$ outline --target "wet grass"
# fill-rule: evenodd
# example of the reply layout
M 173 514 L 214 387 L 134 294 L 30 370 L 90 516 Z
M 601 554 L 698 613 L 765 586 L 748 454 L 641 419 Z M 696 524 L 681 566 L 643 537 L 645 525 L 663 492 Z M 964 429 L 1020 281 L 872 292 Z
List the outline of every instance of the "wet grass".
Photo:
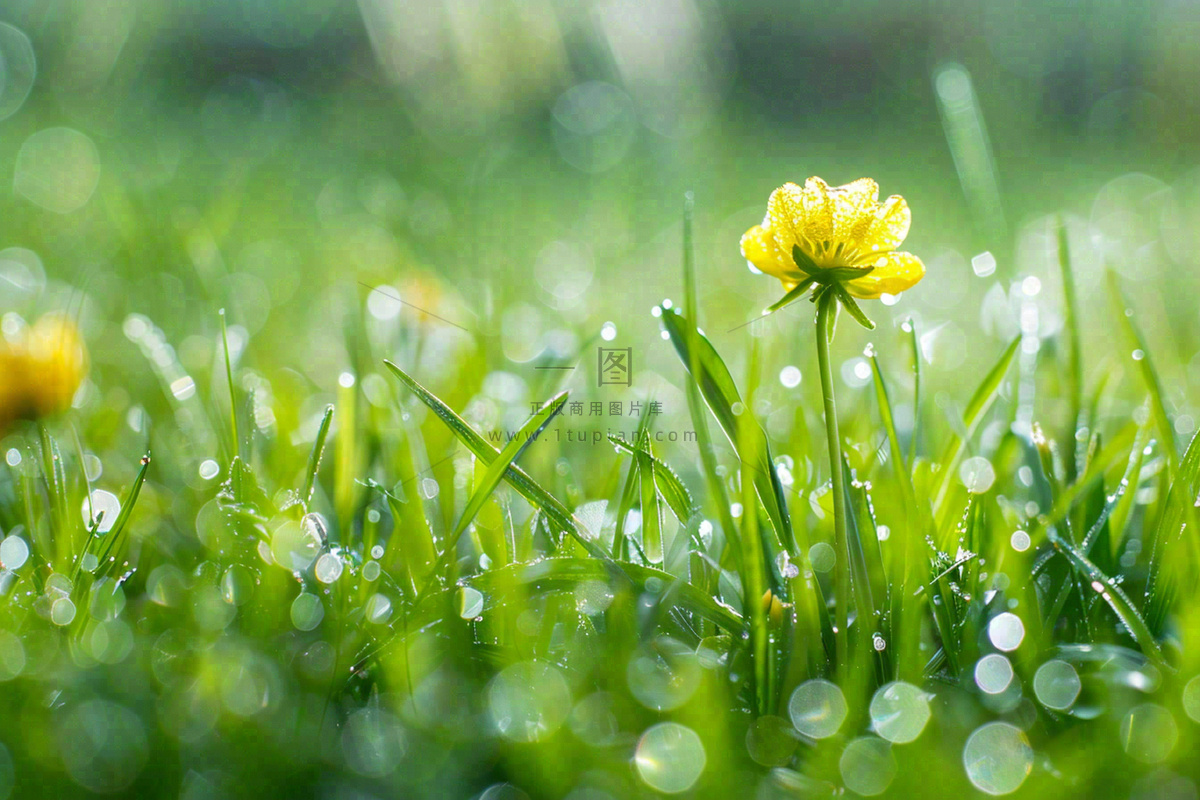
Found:
M 341 376 L 300 376 L 220 318 L 184 357 L 147 316 L 124 319 L 128 354 L 93 346 L 98 368 L 71 417 L 11 430 L 0 475 L 0 681 L 0 796 L 369 796 L 486 797 L 790 796 L 971 794 L 1118 796 L 1194 788 L 1194 720 L 1200 720 L 1195 604 L 1200 557 L 1194 533 L 1200 454 L 1157 367 L 1176 356 L 1152 351 L 1116 275 L 1110 276 L 1112 309 L 1080 300 L 1065 232 L 1058 239 L 1064 303 L 1057 310 L 1020 280 L 1006 285 L 1015 315 L 1059 314 L 1064 324 L 1046 333 L 1025 324 L 1013 340 L 969 336 L 972 357 L 936 390 L 929 386 L 931 320 L 897 311 L 870 335 L 842 320 L 827 377 L 842 389 L 838 481 L 832 481 L 816 389 L 775 379 L 779 364 L 800 364 L 808 376 L 814 307 L 804 301 L 728 334 L 709 337 L 697 323 L 726 310 L 699 296 L 690 195 L 682 226 L 681 307 L 666 300 L 652 309 L 663 339 L 641 342 L 597 333 L 590 317 L 563 315 L 571 335 L 533 360 L 514 363 L 505 308 L 460 328 L 463 308 L 435 278 L 400 289 L 422 299 L 398 313 L 370 309 L 364 292 L 343 316 Z M 592 364 L 607 343 L 653 352 L 627 388 L 596 385 Z M 1129 343 L 1122 375 L 1108 380 L 1080 322 L 1103 314 Z M 118 357 L 162 385 L 109 386 Z M 834 506 L 845 511 L 845 538 L 834 536 Z

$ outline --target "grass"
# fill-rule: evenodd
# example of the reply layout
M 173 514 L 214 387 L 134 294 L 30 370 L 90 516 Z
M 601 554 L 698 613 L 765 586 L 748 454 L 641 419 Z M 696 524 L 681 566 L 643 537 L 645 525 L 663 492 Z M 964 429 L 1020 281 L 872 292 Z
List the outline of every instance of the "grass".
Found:
M 1200 445 L 1177 457 L 1174 427 L 1153 357 L 1113 278 L 1114 317 L 1139 352 L 1135 386 L 1103 382 L 1090 401 L 1069 249 L 1061 245 L 1066 325 L 1047 357 L 1029 360 L 1037 335 L 1019 336 L 997 353 L 960 410 L 923 392 L 919 322 L 875 333 L 896 356 L 866 350 L 871 389 L 840 406 L 829 476 L 817 407 L 795 406 L 783 425 L 772 414 L 762 363 L 803 346 L 808 305 L 784 338 L 753 322 L 743 381 L 700 329 L 689 196 L 685 211 L 682 309 L 664 301 L 654 312 L 678 358 L 673 376 L 689 409 L 685 447 L 649 412 L 638 416 L 635 430 L 569 445 L 556 431 L 581 425 L 565 413 L 574 393 L 548 390 L 531 415 L 494 384 L 496 365 L 484 352 L 460 349 L 429 388 L 417 379 L 425 349 L 445 345 L 446 331 L 415 320 L 382 335 L 354 316 L 345 337 L 351 364 L 331 403 L 315 406 L 300 393 L 263 425 L 264 382 L 234 354 L 223 314 L 209 398 L 166 395 L 165 427 L 129 420 L 155 457 L 118 457 L 129 432 L 106 436 L 97 405 L 77 441 L 71 419 L 26 425 L 9 434 L 0 486 L 0 523 L 7 537 L 0 617 L 3 738 L 0 791 L 14 796 L 225 791 L 225 796 L 343 794 L 468 797 L 505 783 L 533 797 L 745 794 L 774 798 L 850 792 L 910 797 L 935 784 L 948 796 L 982 792 L 1110 797 L 1195 776 L 1191 750 L 1200 700 L 1193 649 L 1198 564 L 1192 510 L 1200 489 Z M 187 424 L 229 429 L 215 475 L 196 484 Z M 1064 391 L 1064 411 L 1021 423 L 1022 384 Z M 93 512 L 99 486 L 121 487 L 115 520 Z M 828 387 L 852 335 L 846 332 L 820 364 Z M 1148 395 L 1146 414 L 1121 413 L 1119 392 Z M 648 406 L 656 397 L 639 384 L 631 396 Z M 575 386 L 587 398 L 606 396 L 588 384 Z M 103 449 L 103 475 L 86 465 Z M 847 529 L 832 530 L 835 507 Z
M 970 65 L 994 131 L 1008 220 L 1023 220 L 1010 237 L 973 231 L 923 64 L 858 103 L 781 112 L 769 89 L 738 90 L 694 139 L 667 140 L 630 121 L 628 155 L 603 174 L 570 168 L 554 126 L 530 111 L 487 139 L 438 139 L 358 65 L 318 86 L 207 87 L 224 65 L 130 70 L 128 57 L 109 96 L 34 91 L 0 138 L 0 160 L 12 164 L 32 133 L 70 122 L 97 147 L 99 186 L 81 209 L 60 215 L 15 195 L 3 218 L 0 263 L 0 337 L 21 316 L 67 308 L 88 335 L 92 372 L 68 414 L 0 428 L 0 797 L 360 798 L 917 797 L 1195 797 L 1200 776 L 1195 754 L 1200 713 L 1197 380 L 1194 271 L 1171 260 L 1198 208 L 1187 187 L 1126 175 L 1167 211 L 1133 199 L 1101 218 L 1076 213 L 1102 182 L 1129 168 L 1174 175 L 1188 154 L 1128 138 L 1109 152 L 1029 112 L 1026 86 Z M 865 332 L 834 304 L 810 305 L 807 284 L 780 299 L 776 282 L 745 272 L 736 245 L 774 185 L 816 172 L 840 183 L 867 172 L 910 199 L 916 222 L 906 247 L 926 259 L 931 274 L 894 307 L 863 301 L 878 328 Z M 633 348 L 629 385 L 599 383 L 597 347 Z M 1108 250 L 1165 260 L 1157 268 L 1105 259 L 1096 236 L 1120 239 Z M 152 104 L 135 71 L 187 88 Z M 967 255 L 988 248 L 996 274 L 973 274 Z M 613 127 L 582 143 L 603 149 Z

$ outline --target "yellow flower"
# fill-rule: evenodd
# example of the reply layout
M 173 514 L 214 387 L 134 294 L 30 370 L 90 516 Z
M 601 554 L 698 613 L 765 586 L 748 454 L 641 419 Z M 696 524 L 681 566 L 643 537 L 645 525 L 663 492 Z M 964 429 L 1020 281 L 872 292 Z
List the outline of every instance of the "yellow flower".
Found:
M 73 398 L 88 371 L 88 357 L 86 348 L 77 327 L 67 316 L 53 312 L 43 316 L 31 327 L 21 331 L 14 341 L 0 343 L 0 433 L 15 419 L 45 417 L 69 408 Z
M 829 187 L 820 177 L 810 177 L 803 187 L 788 182 L 771 194 L 763 223 L 748 230 L 741 240 L 742 255 L 756 268 L 779 279 L 788 291 L 812 277 L 818 282 L 839 281 L 852 296 L 871 300 L 885 293 L 895 295 L 912 287 L 925 275 L 922 260 L 909 253 L 896 251 L 909 231 L 911 216 L 905 200 L 896 194 L 879 204 L 877 183 L 865 177 L 843 186 Z

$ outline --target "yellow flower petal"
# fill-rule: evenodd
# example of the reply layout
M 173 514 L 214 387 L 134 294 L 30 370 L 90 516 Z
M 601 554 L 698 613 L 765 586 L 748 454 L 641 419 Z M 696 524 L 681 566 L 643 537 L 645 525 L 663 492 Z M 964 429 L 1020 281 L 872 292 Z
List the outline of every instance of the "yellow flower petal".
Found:
M 867 276 L 847 281 L 845 285 L 850 294 L 860 299 L 874 299 L 885 293 L 895 295 L 907 290 L 920 281 L 926 272 L 922 262 L 917 256 L 904 252 L 891 252 L 879 257 L 874 263 L 876 268 Z
M 830 241 L 852 243 L 859 231 L 863 229 L 863 221 L 871 222 L 878 206 L 878 186 L 875 181 L 869 178 L 861 178 L 848 184 L 828 190 L 832 215 Z
M 795 245 L 806 251 L 811 251 L 812 246 L 808 229 L 808 221 L 812 199 L 807 196 L 805 190 L 793 183 L 786 183 L 773 192 L 768 200 L 767 215 L 764 226 L 773 236 L 779 252 L 790 255 Z
M 78 329 L 70 319 L 63 315 L 53 312 L 45 315 L 30 329 L 26 346 L 27 368 L 33 379 L 27 389 L 34 409 L 38 415 L 49 415 L 69 408 L 74 395 L 87 373 L 87 351 Z
M 902 244 L 908 232 L 911 222 L 911 213 L 904 198 L 898 195 L 892 195 L 870 215 L 860 219 L 859 225 L 854 234 L 860 259 L 869 260 L 873 254 L 894 250 Z
M 795 265 L 794 261 L 790 255 L 785 256 L 780 250 L 771 230 L 762 226 L 755 226 L 746 232 L 741 239 L 741 250 L 743 257 L 762 272 L 794 285 L 803 277 Z
M 802 225 L 806 238 L 813 244 L 833 241 L 834 227 L 834 203 L 829 185 L 822 179 L 814 176 L 807 179 L 800 195 L 805 218 L 797 223 Z

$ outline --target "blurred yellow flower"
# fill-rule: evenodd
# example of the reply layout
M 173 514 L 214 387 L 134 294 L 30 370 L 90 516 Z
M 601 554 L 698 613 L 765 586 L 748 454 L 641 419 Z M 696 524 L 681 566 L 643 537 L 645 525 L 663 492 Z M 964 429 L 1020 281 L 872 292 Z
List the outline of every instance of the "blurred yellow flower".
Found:
M 24 329 L 11 341 L 0 340 L 0 433 L 16 419 L 45 417 L 69 408 L 73 398 L 88 371 L 88 354 L 82 338 L 75 324 L 65 315 L 53 312 L 41 317 L 33 326 Z
M 877 183 L 866 177 L 842 186 L 831 187 L 818 177 L 810 177 L 803 187 L 788 182 L 771 194 L 764 223 L 748 230 L 741 240 L 742 255 L 756 268 L 779 279 L 788 291 L 810 278 L 819 283 L 837 280 L 852 296 L 871 300 L 885 293 L 895 295 L 912 287 L 925 275 L 922 260 L 909 253 L 896 251 L 909 231 L 911 216 L 905 200 L 896 194 L 879 204 Z

